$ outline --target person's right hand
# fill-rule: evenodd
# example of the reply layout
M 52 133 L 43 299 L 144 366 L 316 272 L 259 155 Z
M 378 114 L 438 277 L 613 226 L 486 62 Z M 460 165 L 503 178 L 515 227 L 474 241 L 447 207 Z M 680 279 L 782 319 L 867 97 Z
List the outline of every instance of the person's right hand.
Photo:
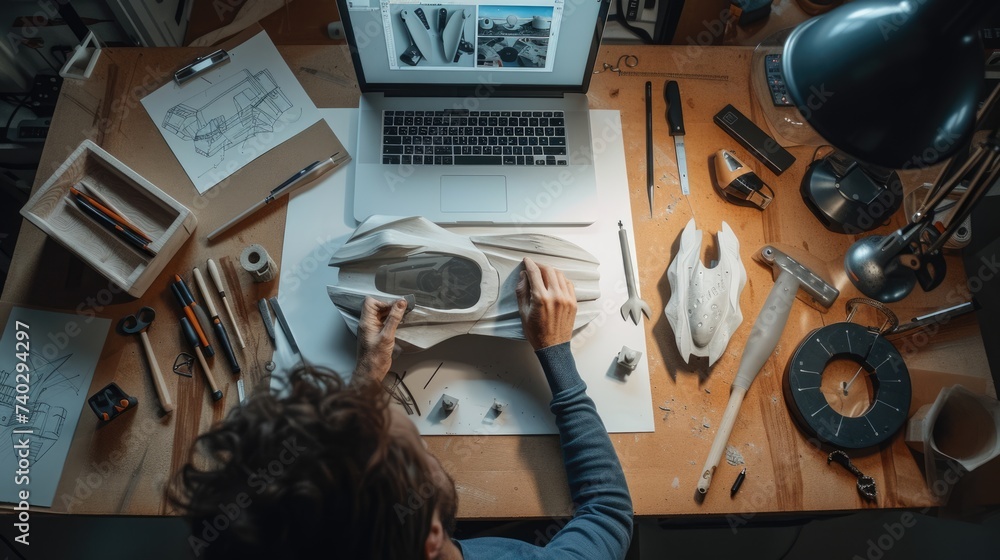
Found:
M 569 341 L 572 337 L 577 307 L 577 301 L 573 284 L 558 270 L 549 266 L 537 264 L 527 257 L 523 261 L 524 267 L 516 287 L 517 300 L 523 329 L 525 336 L 534 349 L 537 350 Z

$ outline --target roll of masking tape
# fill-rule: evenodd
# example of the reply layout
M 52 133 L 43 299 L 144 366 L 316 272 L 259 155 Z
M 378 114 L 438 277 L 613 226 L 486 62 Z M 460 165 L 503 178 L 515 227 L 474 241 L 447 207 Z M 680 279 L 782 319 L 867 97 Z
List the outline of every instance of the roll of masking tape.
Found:
M 278 267 L 264 248 L 258 244 L 253 244 L 244 249 L 240 257 L 241 267 L 249 273 L 253 281 L 259 283 L 271 281 L 277 275 Z

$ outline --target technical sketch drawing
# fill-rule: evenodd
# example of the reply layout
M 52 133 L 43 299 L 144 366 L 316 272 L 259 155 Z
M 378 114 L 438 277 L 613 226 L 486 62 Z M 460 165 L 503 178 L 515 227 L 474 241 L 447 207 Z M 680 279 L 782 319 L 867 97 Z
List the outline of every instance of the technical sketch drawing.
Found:
M 0 457 L 13 457 L 15 452 L 14 446 L 23 435 L 15 434 L 13 430 L 31 430 L 29 458 L 33 464 L 39 461 L 62 435 L 68 409 L 53 403 L 61 403 L 66 393 L 75 397 L 83 391 L 81 376 L 68 373 L 66 365 L 72 354 L 49 360 L 33 352 L 27 356 L 31 382 L 27 402 L 29 411 L 26 422 L 18 418 L 16 406 L 15 373 L 0 368 L 0 435 Z
M 161 126 L 182 139 L 193 142 L 196 153 L 205 157 L 213 156 L 259 134 L 273 132 L 275 124 L 282 115 L 294 106 L 274 80 L 269 70 L 262 70 L 254 74 L 245 69 L 210 89 L 207 94 L 212 99 L 204 103 L 200 101 L 206 94 L 200 94 L 197 101 L 188 100 L 173 106 L 167 111 Z
M 0 306 L 0 315 L 9 309 L 6 325 L 0 338 L 0 347 L 11 349 L 0 355 L 0 471 L 11 473 L 7 483 L 0 485 L 0 502 L 16 503 L 25 499 L 33 506 L 48 507 L 52 505 L 87 395 L 102 353 L 110 320 L 92 317 L 82 321 L 79 315 L 13 306 Z M 24 490 L 30 490 L 30 498 L 23 498 Z M 19 470 L 22 476 L 13 476 Z

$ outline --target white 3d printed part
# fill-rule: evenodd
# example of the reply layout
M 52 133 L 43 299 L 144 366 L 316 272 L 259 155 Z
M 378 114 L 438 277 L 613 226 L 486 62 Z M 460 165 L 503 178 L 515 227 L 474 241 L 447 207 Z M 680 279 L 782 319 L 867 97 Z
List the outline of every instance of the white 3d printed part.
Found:
M 475 334 L 514 339 L 524 339 L 515 291 L 525 255 L 536 262 L 558 268 L 574 285 L 579 307 L 573 329 L 580 329 L 601 313 L 598 260 L 583 248 L 558 237 L 528 233 L 515 233 L 504 235 L 466 236 L 450 232 L 422 217 L 408 218 L 373 216 L 362 223 L 330 260 L 330 266 L 339 267 L 337 284 L 328 286 L 328 294 L 352 331 L 356 333 L 363 301 L 367 295 L 386 302 L 412 295 L 415 305 L 397 328 L 396 341 L 404 351 L 425 349 L 449 338 L 464 334 Z
M 742 322 L 743 317 L 739 304 L 740 296 L 747 280 L 746 271 L 740 259 L 738 239 L 726 222 L 722 222 L 722 229 L 717 235 L 719 255 L 719 262 L 711 268 L 705 268 L 700 258 L 703 231 L 695 229 L 695 222 L 691 218 L 682 232 L 679 251 L 666 272 L 671 289 L 671 296 L 665 308 L 665 314 L 673 330 L 680 355 L 688 362 L 691 355 L 708 357 L 710 366 L 721 356 L 734 332 Z

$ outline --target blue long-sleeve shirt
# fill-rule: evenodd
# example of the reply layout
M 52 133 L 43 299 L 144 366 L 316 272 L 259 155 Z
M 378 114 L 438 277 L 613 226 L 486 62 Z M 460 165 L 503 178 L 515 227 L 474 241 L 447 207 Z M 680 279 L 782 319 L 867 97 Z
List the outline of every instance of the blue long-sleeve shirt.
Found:
M 624 558 L 631 540 L 633 508 L 623 471 L 607 432 L 576 368 L 568 343 L 541 349 L 536 352 L 553 395 L 549 408 L 555 416 L 572 500 L 575 507 L 575 514 L 544 547 L 516 540 L 492 537 L 455 541 L 466 560 L 487 559 L 582 559 L 611 560 Z

